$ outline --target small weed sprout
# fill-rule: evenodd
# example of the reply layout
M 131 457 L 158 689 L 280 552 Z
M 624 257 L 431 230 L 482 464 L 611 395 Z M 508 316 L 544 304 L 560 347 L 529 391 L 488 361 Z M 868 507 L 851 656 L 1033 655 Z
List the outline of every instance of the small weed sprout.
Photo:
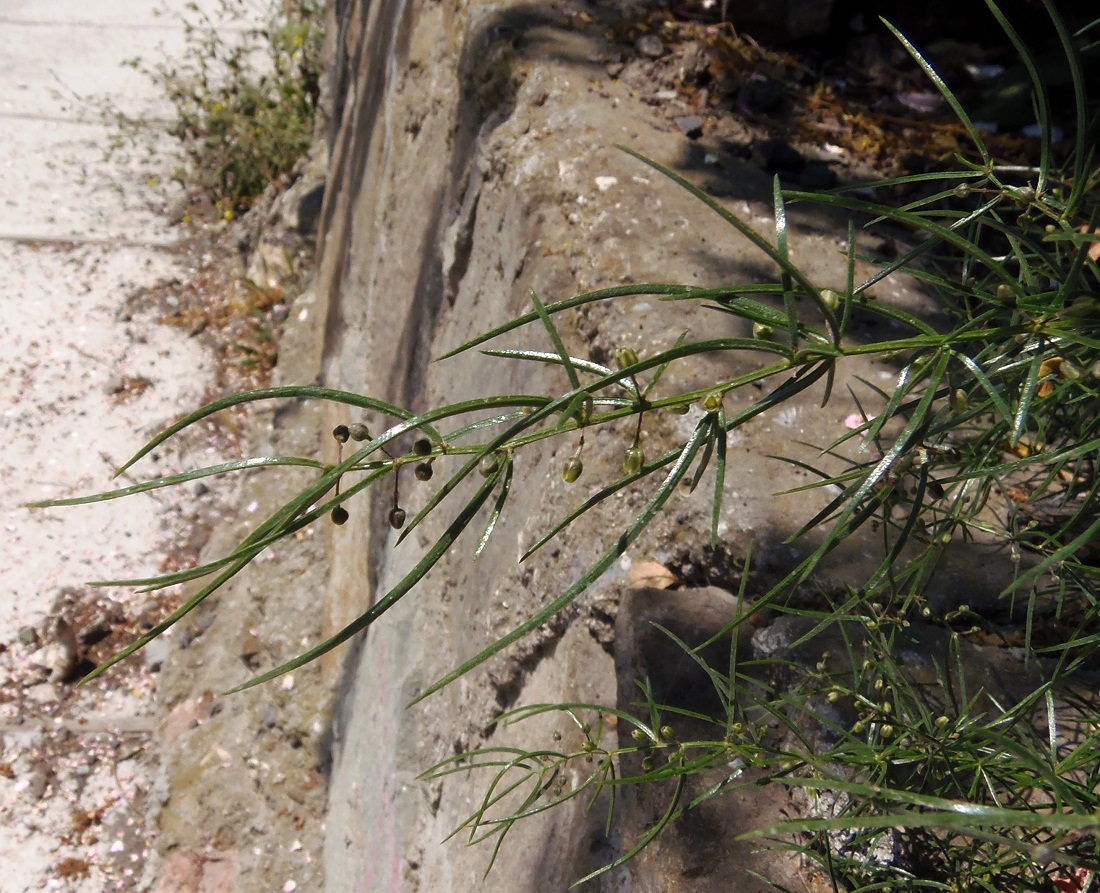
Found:
M 126 63 L 147 77 L 164 92 L 176 116 L 168 131 L 177 145 L 177 165 L 170 179 L 182 188 L 187 206 L 210 207 L 218 218 L 229 220 L 247 210 L 269 185 L 284 182 L 311 144 L 320 85 L 324 8 L 323 0 L 277 0 L 258 16 L 255 5 L 247 0 L 221 0 L 214 16 L 191 4 L 181 18 L 186 46 L 182 58 L 174 62 L 152 62 L 138 57 Z M 154 155 L 156 139 L 145 125 L 108 108 L 108 116 L 117 126 L 116 146 L 131 144 Z

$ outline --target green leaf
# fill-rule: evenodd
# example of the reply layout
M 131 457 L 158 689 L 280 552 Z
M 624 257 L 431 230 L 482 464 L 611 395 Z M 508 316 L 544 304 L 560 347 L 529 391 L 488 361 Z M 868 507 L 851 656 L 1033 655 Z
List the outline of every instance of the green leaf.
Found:
M 501 486 L 499 494 L 483 534 L 474 552 L 474 558 L 479 557 L 489 540 L 506 503 L 513 477 L 513 463 L 510 456 L 506 456 L 502 462 L 502 468 L 497 471 L 497 478 L 501 480 Z
M 324 469 L 325 465 L 315 460 L 295 457 L 260 457 L 233 461 L 151 480 L 117 490 L 79 497 L 45 500 L 25 504 L 31 508 L 40 508 L 83 505 L 122 498 L 144 492 L 189 482 L 203 478 L 236 471 L 283 466 L 297 466 Z
M 776 263 L 780 270 L 797 283 L 801 291 L 815 301 L 827 322 L 832 333 L 832 339 L 836 344 L 839 334 L 839 326 L 834 314 L 824 303 L 817 288 L 807 276 L 750 226 L 725 208 L 709 195 L 681 176 L 652 159 L 628 147 L 620 145 L 618 148 L 659 172 L 679 185 L 708 207 Z
M 717 550 L 718 546 L 718 533 L 723 500 L 726 469 L 727 431 L 725 424 L 724 412 L 719 413 L 718 427 L 714 435 L 716 442 L 716 467 L 711 524 L 711 548 Z
M 713 423 L 709 417 L 704 417 L 696 428 L 692 436 L 682 448 L 679 456 L 665 480 L 641 512 L 595 563 L 575 583 L 543 609 L 454 670 L 432 684 L 411 702 L 410 706 L 419 702 L 464 675 L 536 628 L 569 604 L 605 572 L 618 559 L 646 528 L 674 491 L 676 486 L 686 473 L 699 449 L 707 441 Z
M 947 101 L 955 114 L 966 130 L 986 165 L 991 164 L 991 156 L 979 131 L 955 95 L 931 65 L 915 47 L 897 28 L 884 18 L 880 18 L 884 25 L 889 29 L 915 60 Z
M 671 363 L 671 360 L 664 360 L 656 369 L 649 383 L 645 388 L 641 397 L 644 398 L 654 389 Z M 673 346 L 674 351 L 682 346 L 686 339 L 688 333 L 685 329 L 678 337 Z
M 1037 106 L 1041 145 L 1041 160 L 1036 190 L 1039 194 L 1045 192 L 1051 165 L 1051 128 L 1049 102 L 1046 87 L 1027 44 L 1023 40 L 996 3 L 991 0 L 986 0 L 987 6 L 1013 44 L 1018 55 L 1026 68 L 1031 81 Z
M 532 289 L 530 293 L 531 300 L 541 321 L 546 329 L 566 371 L 573 390 L 579 390 L 581 386 L 577 373 L 570 356 L 566 350 L 559 334 L 544 306 L 539 299 L 536 292 Z
M 571 884 L 570 889 L 577 887 L 624 864 L 632 859 L 653 841 L 678 814 L 677 809 L 686 787 L 687 774 L 679 775 L 672 797 L 665 812 L 642 836 L 638 842 L 625 854 L 617 858 L 610 863 L 588 874 Z
M 115 473 L 116 478 L 138 461 L 180 431 L 215 413 L 231 407 L 266 400 L 307 399 L 320 399 L 375 411 L 403 420 L 411 418 L 413 414 L 391 404 L 355 393 L 314 386 L 288 386 L 252 390 L 228 396 L 212 402 L 189 414 L 157 435 L 121 466 Z M 435 440 L 442 440 L 437 432 L 429 425 L 421 425 L 426 435 Z
M 797 346 L 799 325 L 795 311 L 795 298 L 792 278 L 786 266 L 790 262 L 787 238 L 787 216 L 779 178 L 777 174 L 773 179 L 773 199 L 776 229 L 776 250 L 782 262 L 780 269 L 780 284 L 782 289 L 787 331 L 792 349 Z
M 484 481 L 479 489 L 463 508 L 436 542 L 425 554 L 414 568 L 368 610 L 327 640 L 285 663 L 229 690 L 226 694 L 236 693 L 271 680 L 296 669 L 320 657 L 367 628 L 409 592 L 447 552 L 476 515 L 491 494 L 499 479 L 495 475 Z

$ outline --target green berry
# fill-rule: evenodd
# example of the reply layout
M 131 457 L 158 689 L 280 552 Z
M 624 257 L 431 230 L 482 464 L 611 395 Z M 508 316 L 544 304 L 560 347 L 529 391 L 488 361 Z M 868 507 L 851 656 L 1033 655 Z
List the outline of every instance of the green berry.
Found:
M 562 474 L 563 480 L 567 483 L 573 483 L 578 479 L 583 471 L 583 463 L 579 456 L 572 456 L 565 464 Z
M 620 369 L 625 369 L 635 365 L 639 362 L 636 352 L 632 349 L 628 347 L 623 347 L 616 350 L 616 361 Z
M 501 456 L 499 452 L 494 452 L 485 455 L 481 460 L 479 464 L 479 471 L 482 476 L 488 478 L 497 472 L 500 466 L 501 460 Z
M 1059 373 L 1061 377 L 1072 381 L 1078 381 L 1082 376 L 1083 372 L 1074 362 L 1068 359 L 1064 359 L 1059 368 Z
M 624 470 L 629 475 L 637 475 L 642 469 L 645 463 L 645 458 L 644 453 L 640 447 L 633 446 L 626 451 L 624 458 Z

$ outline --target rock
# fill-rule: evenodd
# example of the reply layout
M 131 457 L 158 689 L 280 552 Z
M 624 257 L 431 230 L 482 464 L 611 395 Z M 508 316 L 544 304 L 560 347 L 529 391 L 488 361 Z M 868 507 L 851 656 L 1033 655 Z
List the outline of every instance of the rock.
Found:
M 271 319 L 273 324 L 280 325 L 285 322 L 289 315 L 290 306 L 286 303 L 282 302 L 271 308 Z
M 80 630 L 77 636 L 81 648 L 87 648 L 103 640 L 109 636 L 113 628 L 112 620 L 103 613 L 94 617 L 84 626 Z
M 112 372 L 108 376 L 103 386 L 103 393 L 108 396 L 113 396 L 120 393 L 124 390 L 126 385 L 125 378 L 120 374 L 116 372 Z
M 154 893 L 203 893 L 203 871 L 204 859 L 202 854 L 192 850 L 179 849 L 170 854 L 160 869 L 160 880 Z
M 1005 703 L 1018 703 L 1046 682 L 1046 675 L 1054 665 L 1054 661 L 1034 659 L 1025 662 L 1021 649 L 978 646 L 964 640 L 952 647 L 950 631 L 928 624 L 914 623 L 906 629 L 896 631 L 894 639 L 896 667 L 931 697 L 938 691 L 944 692 L 944 673 L 949 675 L 952 691 L 971 691 L 972 699 L 965 708 L 974 717 L 984 712 L 995 715 Z M 835 623 L 811 638 L 805 637 L 819 625 L 818 618 L 784 615 L 752 635 L 753 658 L 762 661 L 776 660 L 787 666 L 799 665 L 809 668 L 824 660 L 826 672 L 836 677 L 854 676 L 850 654 L 860 655 L 869 634 L 861 622 L 849 621 Z M 948 659 L 953 647 L 958 647 L 961 660 Z
M 208 690 L 198 697 L 185 700 L 172 709 L 164 721 L 162 728 L 162 736 L 163 746 L 166 750 L 184 732 L 198 725 L 211 716 L 213 702 L 213 692 Z
M 250 260 L 246 277 L 261 288 L 278 288 L 293 272 L 291 260 L 288 250 L 285 246 L 270 241 L 262 240 L 257 246 Z
M 514 388 L 523 394 L 561 386 L 561 371 L 530 362 L 489 366 L 472 351 L 437 365 L 430 360 L 527 307 L 528 290 L 557 301 L 600 281 L 685 281 L 682 277 L 756 268 L 757 257 L 710 245 L 710 217 L 692 198 L 610 148 L 615 140 L 710 182 L 735 183 L 740 214 L 767 200 L 767 180 L 733 157 L 754 131 L 737 129 L 722 145 L 722 169 L 704 168 L 704 142 L 692 143 L 668 117 L 625 99 L 629 88 L 641 99 L 671 86 L 680 73 L 680 55 L 665 54 L 656 64 L 632 45 L 622 82 L 605 91 L 578 75 L 577 61 L 599 58 L 604 30 L 538 28 L 527 34 L 534 6 L 455 5 L 447 30 L 464 36 L 461 56 L 452 35 L 436 35 L 438 14 L 399 27 L 375 5 L 341 42 L 337 108 L 353 110 L 338 119 L 319 270 L 309 304 L 296 303 L 288 321 L 311 356 L 287 382 L 316 382 L 426 407 Z M 640 698 L 631 669 L 645 666 L 621 640 L 629 633 L 653 670 L 669 669 L 661 691 L 712 707 L 718 693 L 693 660 L 646 621 L 657 619 L 698 645 L 730 620 L 735 601 L 726 592 L 635 590 L 654 601 L 650 612 L 629 592 L 616 616 L 607 588 L 626 582 L 609 574 L 552 622 L 411 711 L 404 708 L 418 692 L 562 592 L 608 547 L 622 517 L 635 517 L 645 494 L 623 489 L 602 515 L 588 512 L 558 545 L 549 544 L 517 569 L 516 553 L 584 496 L 559 484 L 560 452 L 533 445 L 529 468 L 476 567 L 447 554 L 432 575 L 432 598 L 410 598 L 372 627 L 366 645 L 328 655 L 321 665 L 327 691 L 340 691 L 341 703 L 325 751 L 333 754 L 325 870 L 328 890 L 350 889 L 374 871 L 376 889 L 480 889 L 561 889 L 621 855 L 667 807 L 668 789 L 661 786 L 607 836 L 599 815 L 549 810 L 534 829 L 519 822 L 494 874 L 483 881 L 486 850 L 435 846 L 435 831 L 454 828 L 476 810 L 488 782 L 446 783 L 425 798 L 414 780 L 428 764 L 481 743 L 550 748 L 556 719 L 542 713 L 525 724 L 485 726 L 506 710 L 552 699 L 632 705 Z M 798 496 L 780 513 L 770 496 L 790 479 L 764 462 L 791 435 L 778 431 L 739 443 L 727 486 L 738 491 L 721 512 L 721 554 L 705 557 L 711 522 L 706 482 L 694 497 L 676 495 L 637 547 L 691 579 L 736 580 L 749 547 L 770 560 L 746 582 L 756 594 L 800 557 L 783 542 L 790 514 L 807 506 Z M 277 562 L 260 562 L 255 573 L 280 572 L 273 586 L 237 582 L 219 603 L 218 639 L 233 663 L 241 631 L 256 623 L 258 602 L 268 617 L 286 616 L 288 643 L 319 614 L 329 629 L 342 628 L 409 571 L 409 556 L 384 547 L 388 531 L 365 524 L 325 534 L 319 576 L 298 580 Z M 746 867 L 773 875 L 774 865 L 750 861 L 760 846 L 736 835 L 781 820 L 788 789 L 745 785 L 686 813 L 657 844 L 606 883 L 643 889 L 756 892 Z M 684 328 L 706 332 L 711 312 L 684 304 L 685 319 L 656 313 L 656 300 L 603 303 L 559 316 L 564 338 L 603 363 L 619 344 L 668 347 Z M 799 246 L 812 276 L 835 282 L 844 260 L 824 223 Z M 625 424 L 609 438 L 591 438 L 584 457 L 591 483 L 620 475 Z M 293 736 L 297 716 L 318 700 L 301 672 L 283 710 L 278 739 Z M 230 698 L 222 722 L 261 731 L 269 720 L 248 697 Z M 699 416 L 655 422 L 648 417 L 644 433 L 655 449 Z M 435 542 L 450 521 L 433 512 L 413 539 Z M 359 63 L 391 44 L 400 46 L 401 77 L 393 78 L 385 58 Z M 609 677 L 607 650 L 623 654 L 627 686 Z M 378 865 L 401 867 L 414 854 L 419 866 L 406 877 L 377 876 Z M 714 374 L 710 365 L 686 367 L 673 389 Z M 224 686 L 224 662 L 209 661 L 200 671 Z M 600 194 L 595 175 L 618 176 L 620 186 Z M 713 663 L 728 662 L 730 638 L 714 647 Z M 719 809 L 728 809 L 731 821 L 706 825 Z M 707 601 L 719 623 L 703 631 Z M 278 889 L 288 876 L 267 876 L 266 890 Z M 170 671 L 191 674 L 188 654 Z M 411 136 L 400 123 L 416 118 L 421 129 Z M 603 80 L 603 66 L 623 61 L 609 58 L 590 69 Z M 298 608 L 275 608 L 271 601 L 293 598 Z M 182 737 L 176 751 L 203 750 Z M 338 413 L 310 429 L 331 430 Z M 485 82 L 505 84 L 487 96 Z
M 651 588 L 629 589 L 623 593 L 617 616 L 615 654 L 620 695 L 634 690 L 634 680 L 648 678 L 653 686 L 653 695 L 657 702 L 704 713 L 720 709 L 711 680 L 698 662 L 675 643 L 660 627 L 670 632 L 690 647 L 698 646 L 720 632 L 738 614 L 740 603 L 735 596 L 717 587 L 675 590 Z M 729 667 L 730 637 L 726 636 L 707 646 L 698 656 L 705 662 L 716 667 Z M 751 630 L 746 622 L 738 633 L 738 651 L 747 650 Z
M 76 636 L 70 624 L 63 617 L 55 616 L 48 623 L 46 631 L 47 644 L 40 648 L 29 656 L 28 662 L 44 670 L 48 675 L 48 681 L 52 683 L 69 681 L 75 669 L 80 654 Z
M 710 69 L 711 59 L 704 49 L 696 42 L 690 41 L 682 45 L 679 69 L 680 82 L 686 86 L 699 86 L 709 82 L 711 78 Z
M 43 705 L 56 703 L 60 698 L 59 693 L 55 685 L 47 681 L 43 681 L 29 686 L 25 690 L 25 695 L 27 699 L 39 704 Z
M 17 634 L 17 639 L 20 644 L 28 648 L 35 648 L 39 643 L 38 631 L 32 626 L 28 626 L 21 627 Z
M 167 660 L 169 652 L 169 645 L 167 640 L 163 636 L 160 636 L 148 642 L 142 650 L 146 666 L 150 672 L 156 673 L 160 671 Z
M 37 801 L 41 800 L 48 786 L 49 782 L 48 775 L 44 768 L 36 768 L 25 780 L 24 794 L 27 799 L 33 801 Z
M 646 58 L 653 59 L 657 59 L 663 56 L 666 51 L 665 45 L 661 39 L 655 35 L 648 34 L 640 37 L 635 41 L 635 48 L 639 55 Z
M 322 183 L 311 188 L 302 196 L 297 205 L 297 219 L 294 227 L 301 236 L 310 236 L 316 233 L 318 222 L 323 205 L 325 190 L 325 185 Z
M 254 631 L 250 630 L 242 631 L 238 651 L 238 655 L 247 665 L 252 666 L 258 657 L 261 651 L 261 643 L 259 638 Z
M 314 173 L 307 172 L 298 179 L 281 195 L 277 198 L 265 228 L 275 225 L 274 229 L 304 237 L 311 237 L 316 233 L 325 194 L 325 182 Z
M 622 62 L 615 62 L 606 64 L 605 69 L 609 77 L 613 79 L 617 79 L 625 68 L 625 64 Z
M 703 119 L 697 116 L 678 116 L 673 120 L 679 130 L 689 139 L 697 139 L 703 135 Z

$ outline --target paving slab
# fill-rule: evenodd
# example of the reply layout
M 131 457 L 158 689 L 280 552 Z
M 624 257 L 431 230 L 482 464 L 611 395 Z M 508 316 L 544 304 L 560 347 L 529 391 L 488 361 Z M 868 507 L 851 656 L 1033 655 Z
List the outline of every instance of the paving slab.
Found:
M 146 869 L 151 837 L 142 812 L 156 776 L 157 680 L 139 661 L 106 684 L 75 690 L 61 679 L 36 675 L 42 653 L 70 648 L 75 612 L 101 603 L 109 616 L 135 617 L 149 597 L 88 590 L 86 581 L 159 572 L 167 534 L 179 521 L 178 506 L 160 495 L 64 510 L 29 510 L 25 502 L 94 492 L 111 486 L 111 472 L 153 431 L 199 403 L 213 376 L 213 361 L 185 331 L 160 325 L 154 311 L 131 298 L 168 276 L 183 275 L 182 239 L 145 183 L 148 160 L 105 162 L 112 133 L 99 116 L 103 96 L 123 112 L 163 118 L 170 111 L 151 83 L 120 63 L 126 58 L 182 51 L 184 42 L 176 14 L 189 4 L 173 1 L 161 17 L 146 0 L 114 0 L 107 4 L 0 1 L 6 51 L 0 57 L 0 121 L 6 149 L 0 163 L 0 269 L 5 270 L 0 335 L 0 519 L 5 541 L 0 563 L 0 854 L 5 866 L 2 893 L 56 890 L 78 893 L 149 890 L 155 879 Z M 164 452 L 145 466 L 146 473 L 175 471 L 179 459 Z
M 109 95 L 121 111 L 132 116 L 168 117 L 172 110 L 165 98 L 157 92 L 147 78 L 123 62 L 136 56 L 148 56 L 162 47 L 165 53 L 181 53 L 184 41 L 178 27 L 167 23 L 146 28 L 117 24 L 6 21 L 0 18 L 6 37 L 6 50 L 0 62 L 0 79 L 13 86 L 0 102 L 0 112 L 6 115 L 37 115 L 62 120 L 73 119 L 98 120 L 101 114 L 91 103 L 101 97 Z M 59 43 L 67 49 L 63 55 L 55 52 Z
M 10 565 L 0 573 L 0 641 L 9 641 L 19 627 L 39 620 L 56 588 L 82 584 L 114 563 L 112 574 L 156 571 L 157 561 L 149 543 L 162 527 L 164 499 L 146 495 L 132 498 L 123 510 L 110 502 L 67 510 L 26 510 L 23 501 L 71 496 L 110 487 L 113 469 L 133 452 L 148 425 L 168 419 L 200 400 L 209 375 L 202 372 L 209 359 L 186 333 L 140 318 L 121 323 L 118 308 L 135 288 L 152 283 L 175 269 L 173 259 L 166 253 L 137 248 L 111 249 L 92 245 L 72 250 L 0 243 L 0 264 L 21 286 L 7 297 L 4 359 L 0 360 L 0 410 L 5 432 L 5 448 L 0 456 L 0 513 Z M 112 392 L 114 380 L 143 381 L 141 392 L 123 402 Z
M 168 220 L 154 206 L 157 196 L 143 184 L 149 175 L 142 170 L 147 164 L 135 158 L 131 163 L 108 163 L 104 156 L 112 130 L 105 125 L 55 121 L 43 119 L 5 119 L 0 115 L 0 126 L 7 125 L 7 153 L 0 165 L 0 239 L 27 241 L 41 240 L 144 243 L 153 246 L 168 246 L 178 241 L 178 235 L 170 229 Z

